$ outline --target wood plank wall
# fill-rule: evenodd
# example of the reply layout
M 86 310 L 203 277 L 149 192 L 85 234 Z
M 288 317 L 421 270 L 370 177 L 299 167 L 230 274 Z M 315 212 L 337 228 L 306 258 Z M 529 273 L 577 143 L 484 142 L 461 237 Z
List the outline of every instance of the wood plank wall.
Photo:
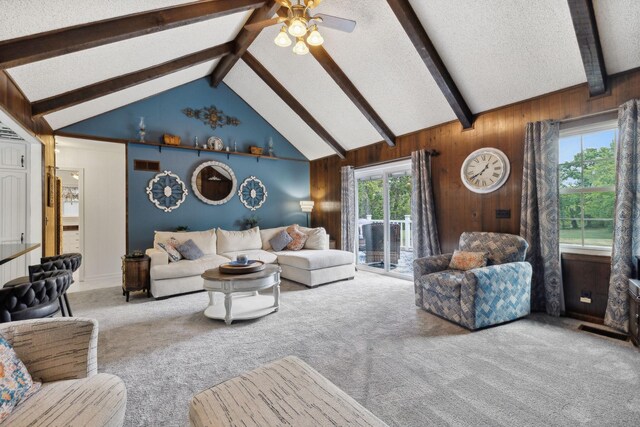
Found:
M 527 122 L 549 119 L 559 120 L 584 116 L 616 108 L 627 100 L 640 97 L 640 69 L 610 77 L 610 93 L 590 99 L 587 84 L 570 88 L 479 114 L 473 129 L 463 131 L 459 122 L 447 123 L 399 137 L 394 148 L 383 142 L 348 152 L 347 158 L 341 161 L 336 155 L 311 162 L 311 195 L 315 205 L 312 215 L 312 226 L 324 226 L 340 247 L 340 167 L 350 165 L 357 168 L 410 156 L 411 152 L 422 148 L 438 150 L 441 154 L 433 159 L 433 170 L 434 192 L 439 233 L 443 252 L 449 252 L 456 248 L 459 235 L 465 231 L 492 231 L 519 234 L 522 165 L 523 161 L 524 129 Z M 486 195 L 472 194 L 460 181 L 460 166 L 469 153 L 481 147 L 494 147 L 504 151 L 511 161 L 511 174 L 505 185 L 497 191 Z M 495 209 L 511 209 L 511 219 L 495 219 Z
M 43 164 L 42 176 L 43 196 L 43 238 L 42 247 L 44 256 L 56 255 L 55 236 L 56 225 L 55 222 L 55 208 L 46 206 L 47 189 L 45 184 L 46 180 L 46 171 L 51 170 L 55 175 L 55 145 L 52 129 L 44 119 L 40 118 L 33 120 L 31 114 L 31 104 L 5 71 L 0 71 L 0 107 L 17 121 L 27 130 L 34 134 L 42 142 Z

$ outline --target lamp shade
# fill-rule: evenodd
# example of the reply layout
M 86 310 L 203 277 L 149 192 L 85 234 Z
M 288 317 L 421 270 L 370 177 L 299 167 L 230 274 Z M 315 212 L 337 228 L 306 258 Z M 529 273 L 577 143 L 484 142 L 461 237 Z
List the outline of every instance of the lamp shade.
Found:
M 304 55 L 309 53 L 309 49 L 308 47 L 302 38 L 298 38 L 298 40 L 293 49 L 293 52 L 298 55 Z
M 286 28 L 287 27 L 283 26 L 274 41 L 276 45 L 280 46 L 281 47 L 287 47 L 289 46 L 293 43 L 287 34 Z
M 311 32 L 307 38 L 306 40 L 309 45 L 314 46 L 319 46 L 323 44 L 324 40 L 322 36 L 319 32 L 317 28 L 317 25 L 314 25 Z
M 308 213 L 312 212 L 314 205 L 314 201 L 300 201 L 300 205 L 302 212 L 304 212 Z

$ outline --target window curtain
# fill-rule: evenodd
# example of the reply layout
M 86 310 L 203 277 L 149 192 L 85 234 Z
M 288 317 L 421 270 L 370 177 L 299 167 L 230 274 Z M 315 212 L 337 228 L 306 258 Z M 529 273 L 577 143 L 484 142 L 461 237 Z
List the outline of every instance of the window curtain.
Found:
M 341 168 L 341 249 L 345 251 L 354 252 L 355 242 L 355 220 L 356 216 L 355 207 L 355 183 L 354 168 L 351 166 L 345 166 Z
M 431 177 L 431 155 L 424 150 L 419 150 L 411 153 L 411 159 L 413 194 L 411 205 L 412 225 L 412 235 L 414 259 L 440 254 L 441 252 L 438 235 Z
M 627 332 L 629 325 L 629 303 L 627 291 L 629 278 L 634 277 L 634 265 L 633 256 L 640 254 L 640 169 L 638 165 L 640 161 L 640 140 L 639 136 L 640 116 L 639 106 L 640 99 L 629 101 L 618 108 L 618 122 L 619 132 L 617 150 L 616 173 L 616 197 L 614 215 L 614 233 L 611 263 L 611 271 L 607 309 L 605 315 L 605 325 Z
M 559 193 L 558 170 L 559 148 L 559 124 L 548 121 L 527 123 L 525 133 L 525 148 L 522 184 L 520 234 L 529 244 L 526 260 L 531 263 L 533 270 L 531 290 L 531 311 L 546 311 L 549 315 L 559 316 L 564 309 L 564 303 L 559 248 Z

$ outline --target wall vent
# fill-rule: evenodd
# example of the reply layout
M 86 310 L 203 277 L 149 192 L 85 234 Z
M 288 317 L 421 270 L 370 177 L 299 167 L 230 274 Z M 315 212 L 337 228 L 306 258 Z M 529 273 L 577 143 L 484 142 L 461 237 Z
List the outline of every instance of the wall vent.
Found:
M 134 170 L 140 171 L 144 171 L 159 172 L 160 170 L 160 162 L 158 161 L 144 160 L 134 160 Z

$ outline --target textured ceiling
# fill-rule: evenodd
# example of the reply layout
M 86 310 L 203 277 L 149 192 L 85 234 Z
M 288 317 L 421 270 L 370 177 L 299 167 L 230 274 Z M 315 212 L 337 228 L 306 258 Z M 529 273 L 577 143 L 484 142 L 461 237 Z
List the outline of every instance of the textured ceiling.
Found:
M 409 0 L 473 113 L 477 113 L 585 82 L 586 78 L 566 0 L 483 0 Z M 455 119 L 452 111 L 385 0 L 351 1 L 327 0 L 315 11 L 357 20 L 356 30 L 350 34 L 322 28 L 326 50 L 394 133 L 401 135 Z M 234 39 L 250 13 L 245 12 L 94 48 L 10 69 L 9 73 L 30 100 L 34 101 L 155 65 Z M 311 55 L 300 57 L 273 44 L 278 27 L 264 29 L 249 51 L 278 79 L 344 148 L 351 149 L 381 141 L 379 134 Z M 1 19 L 12 24 L 0 26 L 0 40 L 8 39 L 113 17 L 192 2 L 187 0 L 0 0 Z M 224 81 L 311 160 L 334 153 L 282 100 L 280 100 L 241 60 Z M 640 0 L 593 0 L 608 74 L 640 67 Z M 53 128 L 57 129 L 202 77 L 211 72 L 215 62 L 210 62 L 45 116 Z
M 325 49 L 380 116 L 397 136 L 440 123 L 455 119 L 456 117 L 385 0 L 369 0 L 366 8 L 359 2 L 327 1 L 322 4 L 321 11 L 328 14 L 356 20 L 357 26 L 353 33 L 345 33 L 329 29 L 321 30 L 325 38 Z
M 640 2 L 636 0 L 598 0 L 593 3 L 598 26 L 600 39 L 603 51 L 607 73 L 612 74 L 628 70 L 640 66 L 640 10 Z
M 195 0 L 0 0 L 0 6 L 3 22 L 12 24 L 0 26 L 0 40 L 5 40 L 52 30 L 144 11 L 168 7 L 192 2 Z
M 166 62 L 185 55 L 233 40 L 251 12 L 242 12 L 216 19 L 151 34 L 64 55 L 10 69 L 9 73 L 31 102 L 104 80 Z
M 333 150 L 283 101 L 242 61 L 239 61 L 223 81 L 241 97 L 306 157 L 311 160 L 334 154 Z
M 547 93 L 584 82 L 586 78 L 568 6 L 566 0 L 551 0 L 519 1 L 517 7 L 511 7 L 513 2 L 502 0 L 469 1 L 463 0 L 410 0 L 410 2 L 471 110 L 476 113 Z
M 127 89 L 53 113 L 45 115 L 45 119 L 51 126 L 55 130 L 137 101 L 203 77 L 211 73 L 218 60 L 215 60 L 192 67 Z
M 316 119 L 345 149 L 352 149 L 380 141 L 381 137 L 355 106 L 311 55 L 299 56 L 293 54 L 290 48 L 282 48 L 277 46 L 272 42 L 278 30 L 272 28 L 267 31 L 263 31 L 251 46 L 249 50 L 262 64 L 265 68 L 279 80 Z M 250 104 L 254 101 L 247 99 Z

